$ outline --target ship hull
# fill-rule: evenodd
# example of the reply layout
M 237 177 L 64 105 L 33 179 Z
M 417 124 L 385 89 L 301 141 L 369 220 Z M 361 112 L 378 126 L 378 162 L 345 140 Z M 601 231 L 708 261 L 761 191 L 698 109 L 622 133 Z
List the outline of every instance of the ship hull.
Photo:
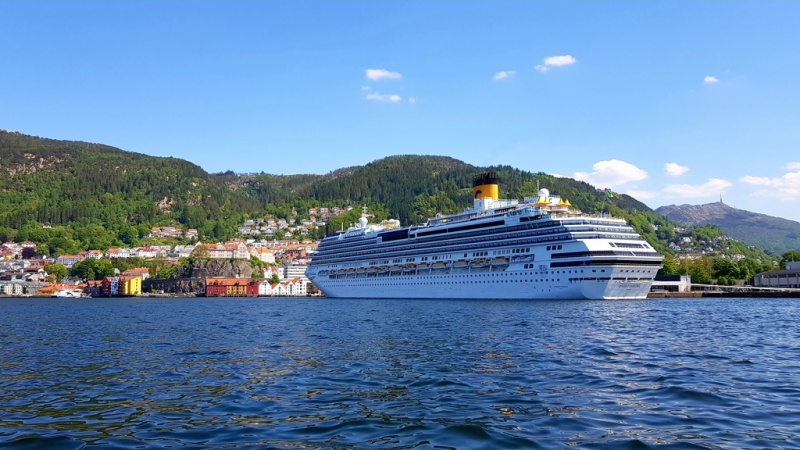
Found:
M 653 279 L 639 280 L 629 280 L 622 276 L 605 280 L 585 280 L 567 273 L 540 273 L 520 271 L 491 271 L 435 274 L 425 270 L 425 273 L 384 277 L 344 277 L 333 279 L 318 279 L 312 282 L 329 298 L 366 298 L 389 299 L 405 298 L 414 299 L 501 299 L 524 300 L 550 299 L 646 299 Z

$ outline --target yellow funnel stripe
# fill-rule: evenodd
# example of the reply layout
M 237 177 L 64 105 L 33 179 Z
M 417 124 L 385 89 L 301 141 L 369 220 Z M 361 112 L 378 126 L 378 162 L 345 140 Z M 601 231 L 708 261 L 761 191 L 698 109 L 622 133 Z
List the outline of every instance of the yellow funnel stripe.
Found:
M 475 199 L 488 199 L 497 200 L 499 197 L 499 190 L 497 184 L 485 184 L 473 187 L 473 195 Z

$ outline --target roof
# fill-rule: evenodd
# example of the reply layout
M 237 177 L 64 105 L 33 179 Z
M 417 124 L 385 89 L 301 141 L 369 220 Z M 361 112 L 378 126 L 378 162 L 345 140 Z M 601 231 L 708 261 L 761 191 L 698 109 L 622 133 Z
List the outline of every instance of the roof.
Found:
M 261 281 L 244 278 L 207 278 L 206 281 L 207 286 L 225 286 L 244 285 L 249 284 L 253 282 L 259 282 Z

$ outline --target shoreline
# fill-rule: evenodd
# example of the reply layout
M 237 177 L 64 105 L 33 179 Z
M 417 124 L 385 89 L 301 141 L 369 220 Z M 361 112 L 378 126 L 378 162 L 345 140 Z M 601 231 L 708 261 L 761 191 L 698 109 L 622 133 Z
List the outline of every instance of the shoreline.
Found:
M 695 292 L 652 292 L 648 294 L 647 299 L 672 298 L 800 298 L 800 292 L 715 292 L 707 292 L 697 291 Z
M 647 295 L 647 299 L 695 298 L 800 298 L 800 291 L 796 292 L 710 292 L 694 291 L 692 292 L 652 292 Z M 154 293 L 132 296 L 94 297 L 80 297 L 76 299 L 90 300 L 109 299 L 126 299 L 149 298 L 155 299 L 164 298 L 276 298 L 312 298 L 325 299 L 326 297 L 317 295 L 295 296 L 257 296 L 245 297 L 208 296 L 189 293 L 185 294 Z M 58 297 L 34 295 L 0 295 L 0 299 L 41 299 L 58 298 Z

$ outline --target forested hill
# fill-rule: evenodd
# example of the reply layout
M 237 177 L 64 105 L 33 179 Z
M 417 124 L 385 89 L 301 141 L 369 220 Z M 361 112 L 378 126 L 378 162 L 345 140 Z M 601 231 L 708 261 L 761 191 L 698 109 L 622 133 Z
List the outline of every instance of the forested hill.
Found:
M 126 225 L 156 222 L 162 215 L 170 215 L 183 222 L 195 225 L 201 221 L 221 217 L 228 211 L 245 211 L 257 208 L 258 203 L 246 197 L 232 195 L 223 183 L 196 165 L 181 159 L 153 157 L 125 151 L 104 145 L 39 138 L 12 132 L 0 132 L 0 226 L 18 228 L 31 221 L 47 224 L 63 224 L 79 222 L 84 220 L 99 221 L 111 229 L 117 229 Z
M 201 230 L 201 235 L 217 239 L 232 234 L 243 218 L 271 213 L 286 214 L 294 205 L 301 213 L 309 206 L 366 205 L 386 216 L 400 219 L 403 224 L 418 223 L 439 212 L 451 214 L 472 205 L 471 182 L 476 173 L 492 170 L 498 173 L 502 198 L 518 198 L 537 195 L 537 184 L 564 198 L 587 213 L 603 211 L 625 216 L 647 234 L 647 222 L 656 223 L 662 219 L 643 204 L 630 197 L 603 192 L 583 182 L 520 170 L 509 166 L 477 167 L 449 157 L 404 155 L 389 157 L 360 166 L 339 169 L 324 175 L 287 175 L 219 173 L 210 174 L 191 162 L 174 158 L 155 157 L 125 151 L 104 145 L 33 137 L 13 132 L 0 131 L 0 227 L 16 229 L 32 223 L 59 225 L 94 223 L 119 234 L 134 234 L 130 228 L 151 225 L 180 225 Z
M 537 195 L 537 185 L 570 200 L 576 207 L 589 211 L 608 210 L 613 204 L 626 210 L 651 211 L 647 206 L 627 196 L 618 196 L 612 199 L 588 184 L 565 178 L 558 178 L 541 173 L 532 173 L 506 166 L 478 167 L 447 157 L 419 156 L 406 155 L 385 158 L 371 163 L 350 173 L 347 177 L 325 178 L 308 187 L 308 194 L 321 201 L 344 199 L 360 202 L 372 200 L 384 205 L 403 223 L 414 223 L 423 221 L 437 212 L 450 213 L 456 212 L 472 205 L 472 180 L 476 174 L 486 171 L 495 171 L 500 181 L 500 198 L 520 198 Z

